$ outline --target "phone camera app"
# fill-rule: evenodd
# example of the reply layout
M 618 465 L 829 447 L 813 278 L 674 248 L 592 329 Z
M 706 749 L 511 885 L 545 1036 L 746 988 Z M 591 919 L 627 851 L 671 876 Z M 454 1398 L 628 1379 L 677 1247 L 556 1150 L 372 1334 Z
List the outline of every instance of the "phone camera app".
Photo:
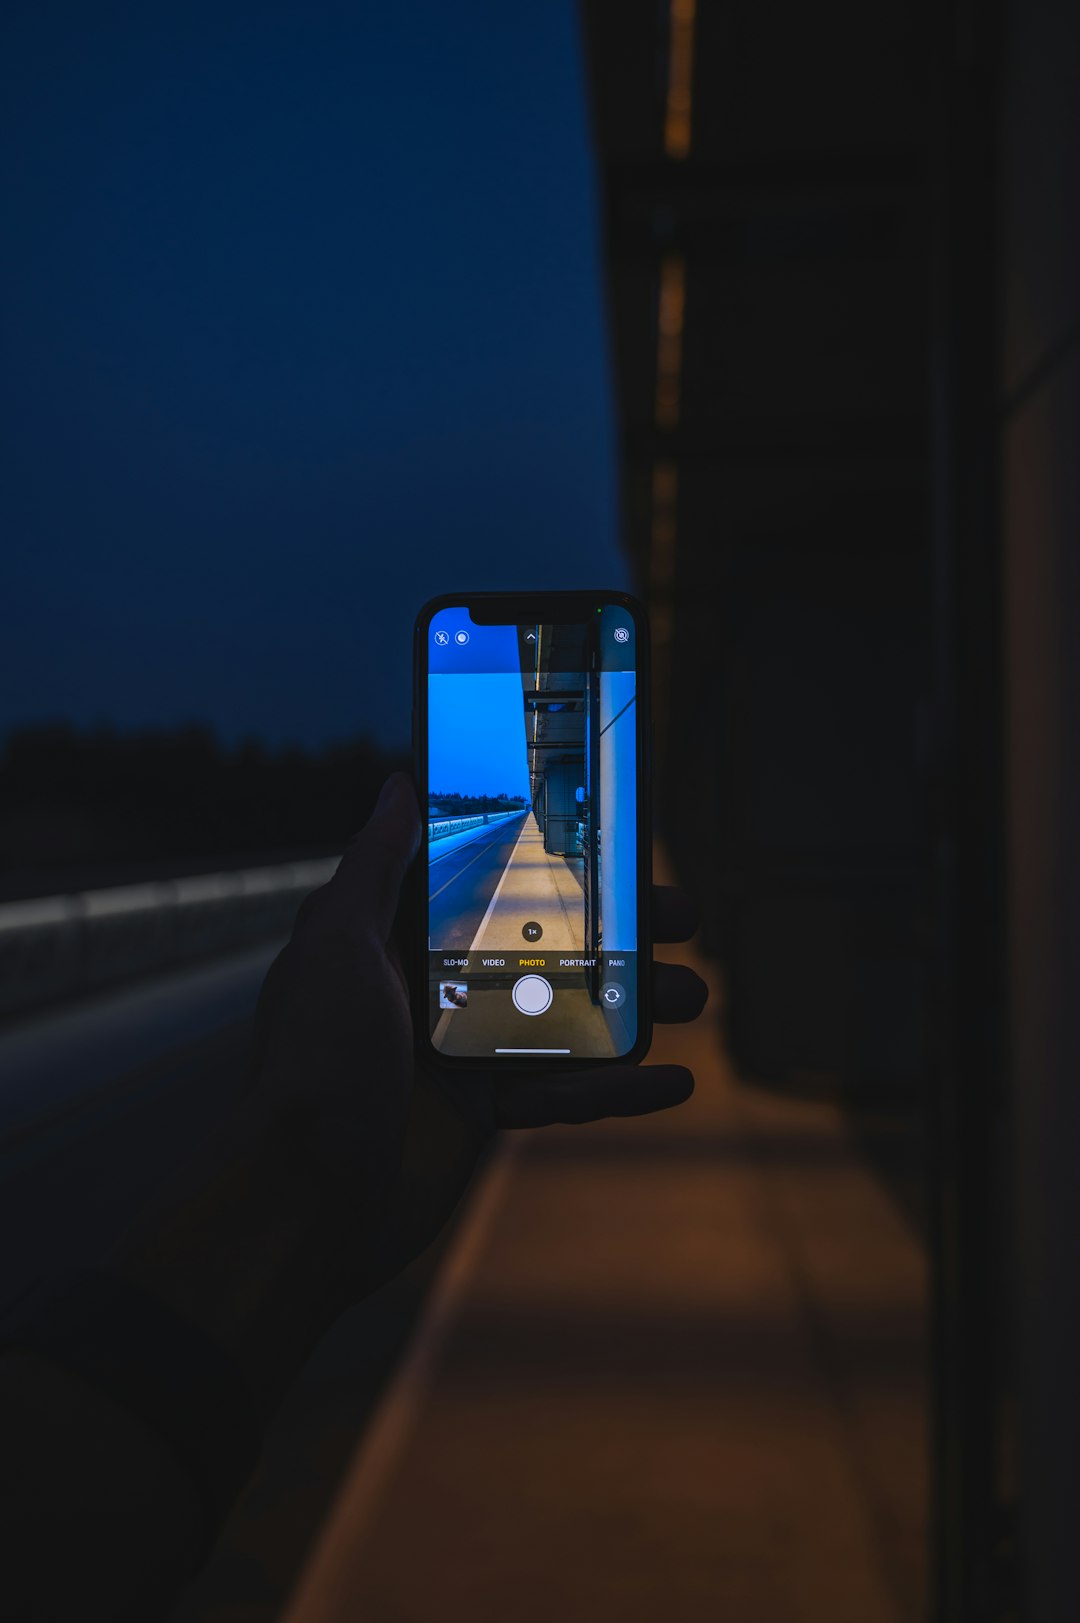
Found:
M 613 609 L 608 621 L 466 623 L 463 611 L 452 610 L 444 623 L 453 657 L 429 673 L 426 690 L 428 942 L 433 1046 L 449 1055 L 613 1058 L 630 1051 L 636 1038 L 637 850 L 637 675 L 627 654 L 635 641 L 624 618 Z

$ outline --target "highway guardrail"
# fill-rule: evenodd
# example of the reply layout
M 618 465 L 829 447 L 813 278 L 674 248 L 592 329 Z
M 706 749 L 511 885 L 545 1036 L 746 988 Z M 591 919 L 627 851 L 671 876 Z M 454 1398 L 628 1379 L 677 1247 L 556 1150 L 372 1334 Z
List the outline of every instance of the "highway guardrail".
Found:
M 0 1015 L 9 1015 L 157 970 L 194 962 L 288 933 L 301 899 L 332 876 L 339 859 L 332 857 L 0 903 Z
M 522 814 L 525 808 L 521 807 L 507 812 L 480 814 L 451 818 L 428 820 L 428 839 L 432 842 L 475 826 L 500 822 Z

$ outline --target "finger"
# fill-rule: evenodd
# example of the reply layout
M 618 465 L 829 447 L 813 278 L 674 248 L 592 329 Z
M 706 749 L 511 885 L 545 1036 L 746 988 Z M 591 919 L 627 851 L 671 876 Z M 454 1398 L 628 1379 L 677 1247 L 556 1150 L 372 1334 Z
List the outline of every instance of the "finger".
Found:
M 698 909 L 689 897 L 678 887 L 655 885 L 652 891 L 653 925 L 653 939 L 659 942 L 680 942 L 690 939 L 696 931 L 700 922 Z
M 418 850 L 421 833 L 419 812 L 412 782 L 407 774 L 399 771 L 386 780 L 369 821 L 348 845 L 332 881 L 311 899 L 311 921 L 319 927 L 333 928 L 335 924 L 351 930 L 372 925 L 383 942 L 389 939 L 404 877 Z
M 695 1020 L 702 1013 L 708 998 L 708 987 L 704 980 L 686 965 L 655 962 L 653 968 L 654 1015 L 657 1020 L 666 1023 L 683 1023 Z
M 669 1065 L 645 1067 L 612 1067 L 558 1076 L 508 1079 L 497 1084 L 496 1097 L 497 1125 L 507 1128 L 533 1128 L 561 1123 L 578 1124 L 613 1116 L 633 1116 L 663 1110 L 684 1102 L 693 1093 L 693 1074 L 683 1067 Z

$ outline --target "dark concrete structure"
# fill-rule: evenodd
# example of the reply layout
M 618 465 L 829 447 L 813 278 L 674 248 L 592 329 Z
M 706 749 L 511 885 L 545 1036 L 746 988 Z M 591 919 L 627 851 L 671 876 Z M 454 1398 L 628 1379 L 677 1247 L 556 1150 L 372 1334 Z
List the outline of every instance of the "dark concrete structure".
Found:
M 708 939 L 726 963 L 732 993 L 730 1039 L 736 1061 L 754 1075 L 833 1074 L 855 1086 L 907 1090 L 925 1067 L 927 964 L 924 921 L 928 831 L 926 714 L 932 686 L 929 538 L 929 49 L 916 10 L 763 6 L 661 8 L 593 3 L 585 6 L 606 207 L 613 332 L 623 434 L 626 515 L 632 549 L 653 617 L 658 669 L 657 716 L 666 763 L 659 810 L 681 872 L 709 896 Z
M 708 941 L 726 967 L 730 1051 L 741 1072 L 791 1090 L 835 1093 L 927 1235 L 934 1263 L 934 1617 L 1056 1619 L 1080 1613 L 1074 1461 L 1080 1448 L 1077 1234 L 1077 881 L 1076 665 L 1066 622 L 1077 604 L 1076 446 L 1080 445 L 1077 10 L 1058 2 L 871 6 L 583 0 L 603 184 L 629 536 L 658 635 L 657 709 L 666 750 L 661 816 L 680 873 L 706 900 Z

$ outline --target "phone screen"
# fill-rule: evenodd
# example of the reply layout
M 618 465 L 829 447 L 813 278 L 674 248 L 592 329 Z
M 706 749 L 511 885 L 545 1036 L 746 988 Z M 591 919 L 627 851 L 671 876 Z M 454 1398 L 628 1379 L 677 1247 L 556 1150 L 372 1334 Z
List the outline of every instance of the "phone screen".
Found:
M 615 1058 L 631 1052 L 638 1038 L 639 860 L 638 798 L 639 730 L 635 618 L 624 605 L 605 602 L 578 620 L 553 623 L 478 624 L 467 608 L 441 607 L 426 626 L 426 679 L 428 1014 L 432 1045 L 446 1056 L 507 1059 Z

